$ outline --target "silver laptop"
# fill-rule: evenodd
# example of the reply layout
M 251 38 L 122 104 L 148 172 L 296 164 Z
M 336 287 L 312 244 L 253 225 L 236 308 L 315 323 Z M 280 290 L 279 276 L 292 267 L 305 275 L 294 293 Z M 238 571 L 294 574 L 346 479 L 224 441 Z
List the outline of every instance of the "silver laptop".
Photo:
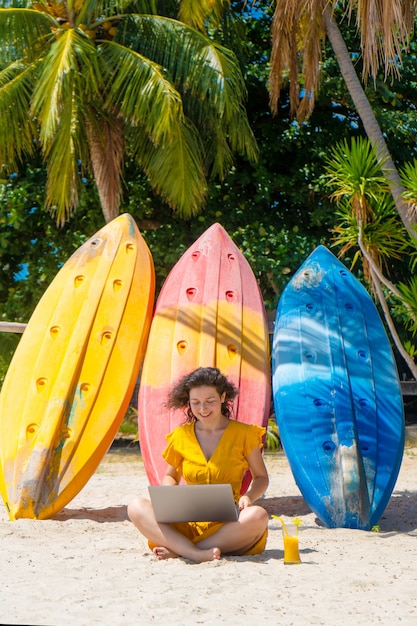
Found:
M 237 521 L 238 517 L 238 508 L 234 501 L 232 489 L 230 484 L 202 484 L 204 485 L 150 486 L 148 488 L 156 519 L 159 523 L 185 522 L 192 521 L 216 521 L 220 522 Z

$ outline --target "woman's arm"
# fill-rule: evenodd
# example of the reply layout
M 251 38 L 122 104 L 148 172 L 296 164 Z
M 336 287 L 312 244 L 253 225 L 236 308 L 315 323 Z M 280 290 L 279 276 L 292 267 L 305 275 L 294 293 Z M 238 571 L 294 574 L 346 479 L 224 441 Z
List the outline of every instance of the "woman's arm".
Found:
M 249 489 L 245 495 L 241 496 L 239 502 L 239 506 L 241 509 L 251 505 L 252 503 L 263 495 L 268 487 L 269 481 L 267 470 L 264 463 L 261 451 L 259 448 L 255 448 L 249 455 L 247 459 L 252 476 L 252 482 Z
M 177 485 L 179 482 L 181 477 L 180 476 L 175 467 L 168 465 L 164 476 L 162 480 L 162 485 Z

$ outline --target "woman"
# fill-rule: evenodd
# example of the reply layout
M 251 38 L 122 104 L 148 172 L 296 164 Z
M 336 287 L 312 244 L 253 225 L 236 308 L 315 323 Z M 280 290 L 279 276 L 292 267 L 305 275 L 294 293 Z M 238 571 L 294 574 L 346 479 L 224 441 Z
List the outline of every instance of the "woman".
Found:
M 162 485 L 177 485 L 182 476 L 187 484 L 208 483 L 230 483 L 240 510 L 239 519 L 235 522 L 193 522 L 168 524 L 156 522 L 150 500 L 139 496 L 128 505 L 128 515 L 132 522 L 147 539 L 157 558 L 184 557 L 196 562 L 220 559 L 222 553 L 238 555 L 261 553 L 266 545 L 268 514 L 262 507 L 252 504 L 263 495 L 268 485 L 268 477 L 261 453 L 262 437 L 266 430 L 256 425 L 248 425 L 230 419 L 231 405 L 238 392 L 234 385 L 216 368 L 207 367 L 198 369 L 182 378 L 169 395 L 168 406 L 175 409 L 182 408 L 186 410 L 187 422 L 173 430 L 167 437 L 168 445 L 162 454 L 168 465 L 162 481 Z M 243 477 L 247 469 L 252 473 L 252 482 L 246 494 L 240 495 Z

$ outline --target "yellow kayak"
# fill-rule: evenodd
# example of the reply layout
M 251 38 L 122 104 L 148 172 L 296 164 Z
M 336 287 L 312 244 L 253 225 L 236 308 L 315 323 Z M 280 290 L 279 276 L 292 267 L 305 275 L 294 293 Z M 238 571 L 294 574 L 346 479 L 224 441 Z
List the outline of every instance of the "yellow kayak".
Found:
M 0 489 L 10 519 L 25 518 L 43 519 L 50 518 L 67 504 L 86 484 L 111 444 L 129 405 L 146 346 L 154 301 L 155 279 L 152 257 L 131 215 L 123 214 L 101 229 L 72 255 L 57 274 L 38 304 L 26 327 L 8 370 L 0 395 Z

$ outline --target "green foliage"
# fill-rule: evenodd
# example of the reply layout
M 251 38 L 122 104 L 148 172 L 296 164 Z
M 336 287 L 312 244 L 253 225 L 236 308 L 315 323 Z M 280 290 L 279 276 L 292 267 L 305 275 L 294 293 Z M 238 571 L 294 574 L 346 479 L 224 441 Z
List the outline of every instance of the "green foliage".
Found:
M 0 321 L 6 321 L 26 323 L 47 287 L 61 266 L 82 243 L 103 225 L 100 207 L 93 190 L 86 185 L 81 198 L 79 209 L 65 228 L 59 230 L 44 207 L 46 174 L 43 168 L 27 166 L 24 176 L 13 175 L 9 180 L 0 182 Z M 4 375 L 11 357 L 18 343 L 19 335 L 0 332 L 0 382 Z
M 323 178 L 332 189 L 332 195 L 339 203 L 336 215 L 338 221 L 333 229 L 335 245 L 339 246 L 341 255 L 352 249 L 355 250 L 352 266 L 361 258 L 365 278 L 380 304 L 393 341 L 405 360 L 411 355 L 411 345 L 405 348 L 405 340 L 401 338 L 393 323 L 392 315 L 405 330 L 417 331 L 416 302 L 413 281 L 409 287 L 403 284 L 400 290 L 380 272 L 383 268 L 389 274 L 393 264 L 397 261 L 403 262 L 410 255 L 415 257 L 415 246 L 398 215 L 384 178 L 381 174 L 381 163 L 372 149 L 368 140 L 352 140 L 350 147 L 346 142 L 335 146 L 328 160 Z M 391 296 L 391 311 L 388 310 L 387 297 L 384 293 L 383 285 Z M 408 368 L 413 369 L 413 359 L 407 361 Z M 398 295 L 403 292 L 402 303 L 398 304 Z
M 276 422 L 275 415 L 271 415 L 268 420 L 266 436 L 265 441 L 265 450 L 268 452 L 276 452 L 281 449 L 281 444 L 278 427 Z
M 350 144 L 345 140 L 335 145 L 328 156 L 323 176 L 326 186 L 331 187 L 331 196 L 338 204 L 338 209 L 335 214 L 336 224 L 333 230 L 334 235 L 333 240 L 334 244 L 340 247 L 343 253 L 353 248 L 357 248 L 360 255 L 358 240 L 360 232 L 367 249 L 371 251 L 378 263 L 385 262 L 386 266 L 394 259 L 401 259 L 404 254 L 412 249 L 411 242 L 397 212 L 386 180 L 382 173 L 383 161 L 378 158 L 368 139 L 352 137 Z
M 404 346 L 407 352 L 410 356 L 412 359 L 416 360 L 417 356 L 417 346 L 410 341 L 408 340 L 404 342 Z
M 382 172 L 383 161 L 377 157 L 376 153 L 369 140 L 361 137 L 352 137 L 350 143 L 346 139 L 332 147 L 327 160 L 324 177 L 327 185 L 333 189 L 331 197 L 337 201 L 343 198 L 348 198 L 353 208 L 357 208 L 357 213 L 364 204 L 378 203 L 382 195 L 389 192 L 388 183 Z
M 146 174 L 156 192 L 184 218 L 200 213 L 206 197 L 207 176 L 225 176 L 233 161 L 233 152 L 254 161 L 257 155 L 256 143 L 243 106 L 246 89 L 235 55 L 229 50 L 211 40 L 207 35 L 169 16 L 155 14 L 155 2 L 94 2 L 87 0 L 69 4 L 56 0 L 46 3 L 21 0 L 17 9 L 9 0 L 0 0 L 0 118 L 9 120 L 0 127 L 0 162 L 8 174 L 17 170 L 19 164 L 34 157 L 35 144 L 39 144 L 47 169 L 46 206 L 56 212 L 57 222 L 63 224 L 78 205 L 82 186 L 79 167 L 96 182 L 106 220 L 116 217 L 119 206 L 124 153 L 134 159 Z
M 379 201 L 373 199 L 369 206 L 373 218 L 362 227 L 362 238 L 368 249 L 377 253 L 380 260 L 384 263 L 386 268 L 390 268 L 394 259 L 401 260 L 408 254 L 412 252 L 413 248 L 396 210 L 391 197 L 387 194 L 380 197 Z M 339 204 L 335 216 L 338 221 L 333 229 L 333 245 L 340 247 L 344 252 L 356 247 L 358 255 L 358 239 L 360 224 L 357 216 L 353 213 L 351 204 L 346 200 Z
M 181 219 L 155 191 L 135 158 L 125 155 L 123 193 L 120 210 L 134 216 L 151 250 L 157 274 L 157 294 L 169 272 L 182 253 L 214 222 L 220 222 L 248 259 L 259 283 L 267 309 L 275 309 L 281 291 L 308 255 L 318 244 L 331 245 L 334 228 L 343 227 L 346 238 L 337 243 L 339 250 L 357 234 L 357 223 L 346 215 L 343 202 L 336 207 L 328 198 L 329 190 L 322 175 L 333 147 L 339 142 L 363 135 L 363 130 L 329 46 L 324 57 L 321 87 L 313 114 L 307 123 L 300 124 L 290 119 L 287 92 L 282 94 L 278 117 L 270 116 L 268 96 L 268 61 L 270 53 L 270 25 L 273 6 L 268 6 L 252 15 L 252 6 L 234 1 L 232 14 L 211 29 L 222 45 L 233 46 L 246 83 L 248 119 L 259 149 L 259 158 L 256 164 L 238 157 L 222 181 L 207 179 L 207 202 L 200 216 L 187 220 Z M 79 245 L 104 225 L 99 200 L 88 161 L 77 162 L 76 176 L 79 187 L 79 204 L 69 223 L 59 230 L 44 207 L 47 175 L 38 154 L 39 144 L 31 142 L 34 156 L 2 184 L 0 194 L 0 320 L 26 322 L 40 297 L 60 267 Z M 401 81 L 394 80 L 388 87 L 396 97 L 384 102 L 387 91 L 368 85 L 367 92 L 390 146 L 395 161 L 401 163 L 412 159 L 415 149 L 417 97 L 417 65 L 415 61 L 415 44 L 412 40 L 410 56 L 403 57 L 404 66 Z M 370 222 L 365 228 L 365 238 L 379 247 L 395 244 L 396 224 L 388 205 L 372 206 L 376 216 L 384 225 L 388 237 L 379 239 Z M 392 280 L 405 282 L 410 272 L 407 255 L 401 253 L 401 259 L 386 259 Z M 88 3 L 97 12 L 102 5 L 110 22 L 118 10 L 126 16 L 140 12 L 128 2 L 107 3 Z M 122 47 L 119 37 L 125 37 L 129 55 L 140 53 L 130 46 L 128 37 L 134 38 L 133 31 L 128 31 L 126 19 L 126 30 L 119 30 L 113 40 L 106 39 L 107 46 Z M 342 26 L 344 37 L 353 53 L 360 50 L 355 28 L 344 22 Z M 176 17 L 178 2 L 158 2 L 159 13 L 169 18 Z M 187 84 L 174 84 L 183 101 L 183 107 L 196 108 L 187 97 Z M 99 36 L 105 39 L 103 22 L 91 22 Z M 14 280 L 22 268 L 27 268 L 28 274 L 25 280 Z M 346 263 L 351 262 L 357 247 L 344 257 Z M 353 270 L 362 280 L 362 268 L 357 263 Z M 405 320 L 404 307 L 398 309 L 399 319 Z M 132 134 L 128 139 L 136 141 L 140 134 Z M 172 69 L 160 77 L 168 80 Z M 238 44 L 234 38 L 237 29 L 240 34 Z M 136 17 L 130 21 L 134 29 Z
M 417 276 L 412 276 L 408 284 L 401 282 L 397 285 L 401 295 L 403 304 L 407 307 L 408 314 L 407 326 L 414 338 L 417 334 Z M 410 355 L 413 356 L 410 351 L 416 352 L 410 343 L 410 348 L 406 348 Z
M 135 435 L 134 442 L 138 441 L 138 414 L 137 409 L 130 405 L 118 431 L 124 435 Z
M 0 390 L 11 359 L 13 354 L 16 349 L 19 342 L 20 336 L 16 334 L 0 332 Z
M 96 214 L 92 209 L 93 203 L 89 201 L 90 212 L 81 206 L 80 211 L 66 228 L 59 230 L 44 210 L 45 194 L 45 171 L 40 168 L 27 167 L 25 177 L 14 176 L 5 184 L 0 184 L 0 294 L 1 310 L 0 319 L 19 322 L 26 322 L 33 309 L 58 269 L 77 248 L 90 236 L 103 225 L 99 207 L 96 200 Z M 17 279 L 23 268 L 26 278 Z
M 403 196 L 408 203 L 410 208 L 410 212 L 417 216 L 417 160 L 416 158 L 411 162 L 405 163 L 403 167 L 400 169 L 400 173 L 401 181 L 405 189 Z

